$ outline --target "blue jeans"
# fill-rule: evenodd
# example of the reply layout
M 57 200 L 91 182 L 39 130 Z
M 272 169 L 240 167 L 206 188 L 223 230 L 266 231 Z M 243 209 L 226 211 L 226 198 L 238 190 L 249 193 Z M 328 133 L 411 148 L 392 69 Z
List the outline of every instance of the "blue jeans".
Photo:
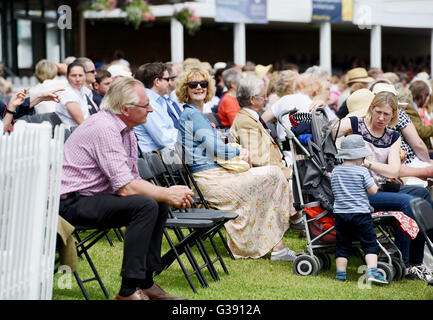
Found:
M 414 220 L 414 217 L 409 204 L 412 199 L 421 198 L 428 202 L 433 207 L 433 203 L 428 190 L 422 187 L 416 186 L 401 186 L 400 192 L 385 192 L 379 191 L 374 195 L 368 195 L 368 198 L 375 211 L 400 211 Z M 395 243 L 401 252 L 406 267 L 410 267 L 410 263 L 415 264 L 419 264 L 423 262 L 425 238 L 419 233 L 417 237 L 412 240 L 405 234 L 397 228 L 395 228 Z

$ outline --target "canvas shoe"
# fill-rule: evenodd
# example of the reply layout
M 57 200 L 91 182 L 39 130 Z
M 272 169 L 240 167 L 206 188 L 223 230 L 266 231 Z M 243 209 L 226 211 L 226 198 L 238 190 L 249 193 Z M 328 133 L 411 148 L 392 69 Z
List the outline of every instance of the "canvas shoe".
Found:
M 291 223 L 290 226 L 290 230 L 295 231 L 305 231 L 305 226 L 303 221 L 296 223 Z
M 367 277 L 367 282 L 370 283 L 385 284 L 389 284 L 383 277 L 381 273 L 377 272 L 370 272 Z
M 288 248 L 285 248 L 278 252 L 273 252 L 272 251 L 270 260 L 273 261 L 294 261 L 296 257 L 296 253 Z
M 413 278 L 425 281 L 432 281 L 433 279 L 433 277 L 431 271 L 424 265 L 417 265 L 419 266 L 414 266 L 410 268 L 409 269 L 408 274 L 409 278 L 411 275 Z

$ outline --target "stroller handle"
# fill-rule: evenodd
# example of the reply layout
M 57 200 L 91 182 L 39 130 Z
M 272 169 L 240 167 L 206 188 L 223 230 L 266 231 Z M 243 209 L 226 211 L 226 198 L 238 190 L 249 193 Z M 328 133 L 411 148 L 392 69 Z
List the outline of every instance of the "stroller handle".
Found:
M 285 110 L 279 115 L 277 119 L 279 124 L 283 127 L 285 131 L 288 138 L 294 138 L 295 136 L 294 134 L 286 124 L 284 123 L 283 118 L 285 116 L 288 114 L 289 114 L 294 110 L 297 108 L 293 108 L 291 109 Z

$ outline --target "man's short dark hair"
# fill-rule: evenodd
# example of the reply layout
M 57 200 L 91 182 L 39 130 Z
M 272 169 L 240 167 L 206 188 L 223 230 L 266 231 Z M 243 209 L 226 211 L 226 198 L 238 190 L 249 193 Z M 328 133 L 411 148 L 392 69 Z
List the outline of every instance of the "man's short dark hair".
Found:
M 99 69 L 96 71 L 95 80 L 98 84 L 100 84 L 102 80 L 106 78 L 110 78 L 111 77 L 111 73 L 108 71 L 104 69 Z
M 135 78 L 139 80 L 143 83 L 146 88 L 152 88 L 154 84 L 154 80 L 158 78 L 160 79 L 163 77 L 163 73 L 167 70 L 167 68 L 165 64 L 160 62 L 154 62 L 152 63 L 147 63 L 140 66 L 135 74 Z

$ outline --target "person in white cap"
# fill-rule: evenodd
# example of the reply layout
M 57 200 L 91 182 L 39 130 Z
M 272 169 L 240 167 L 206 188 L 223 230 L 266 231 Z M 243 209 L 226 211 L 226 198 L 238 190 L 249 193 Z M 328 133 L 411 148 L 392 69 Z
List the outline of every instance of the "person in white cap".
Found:
M 118 78 L 121 77 L 131 77 L 132 75 L 132 74 L 127 67 L 124 66 L 119 64 L 114 64 L 110 66 L 109 66 L 107 70 L 108 71 L 109 71 L 112 77 L 113 81 Z

